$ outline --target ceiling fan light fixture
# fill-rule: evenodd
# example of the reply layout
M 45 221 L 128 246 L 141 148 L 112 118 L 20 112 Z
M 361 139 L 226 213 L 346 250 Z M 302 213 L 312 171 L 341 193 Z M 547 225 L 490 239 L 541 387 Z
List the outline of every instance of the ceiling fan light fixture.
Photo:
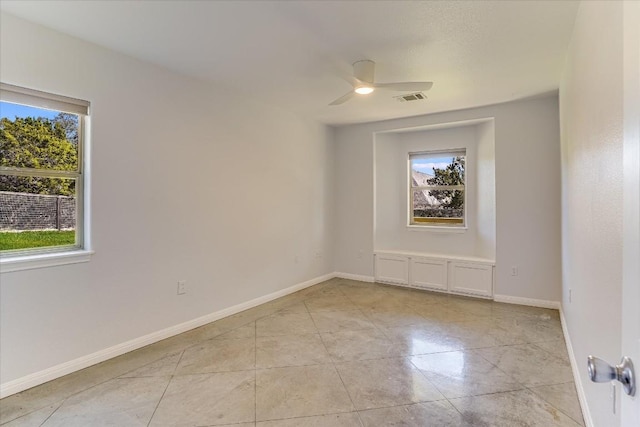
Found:
M 355 87 L 355 92 L 362 95 L 366 95 L 372 93 L 374 90 L 374 88 L 370 86 L 361 86 L 356 88 Z
M 352 86 L 351 90 L 328 105 L 332 106 L 341 105 L 357 95 L 365 95 L 370 94 L 376 89 L 403 92 L 428 91 L 432 86 L 433 82 L 402 82 L 376 83 L 374 79 L 375 63 L 370 60 L 357 61 L 353 65 L 353 79 L 351 80 Z M 416 95 L 416 99 L 423 99 L 427 97 L 418 98 Z

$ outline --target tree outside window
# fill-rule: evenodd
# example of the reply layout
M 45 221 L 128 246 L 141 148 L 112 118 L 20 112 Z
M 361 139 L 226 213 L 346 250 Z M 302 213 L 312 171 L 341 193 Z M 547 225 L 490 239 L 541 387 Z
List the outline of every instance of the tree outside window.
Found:
M 465 167 L 466 153 L 463 149 L 450 152 L 433 152 L 409 153 L 410 172 L 409 225 L 440 226 L 465 226 Z

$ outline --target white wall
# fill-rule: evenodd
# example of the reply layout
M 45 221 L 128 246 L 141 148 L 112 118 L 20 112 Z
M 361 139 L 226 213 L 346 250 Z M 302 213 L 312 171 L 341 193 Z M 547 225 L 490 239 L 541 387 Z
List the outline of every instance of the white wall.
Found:
M 337 271 L 364 276 L 373 276 L 373 229 L 374 225 L 373 152 L 373 134 L 382 131 L 469 120 L 495 118 L 496 254 L 496 294 L 559 302 L 561 285 L 560 236 L 560 171 L 558 101 L 556 95 L 546 97 L 465 110 L 401 119 L 340 127 L 336 129 L 336 178 L 338 183 L 336 195 L 336 225 L 335 258 Z M 519 266 L 519 276 L 510 276 L 510 266 Z M 359 251 L 365 254 L 360 258 Z
M 560 91 L 562 138 L 562 210 L 563 308 L 571 341 L 591 415 L 595 426 L 617 426 L 620 421 L 611 411 L 610 385 L 590 383 L 585 367 L 587 355 L 592 354 L 611 362 L 620 361 L 621 331 L 622 231 L 623 164 L 622 147 L 623 118 L 622 53 L 622 2 L 582 2 L 577 15 Z
M 0 76 L 3 82 L 89 100 L 92 114 L 91 234 L 95 255 L 89 263 L 2 274 L 0 290 L 0 375 L 3 383 L 103 349 L 297 284 L 333 271 L 333 142 L 333 130 L 287 112 L 239 98 L 237 92 L 231 93 L 3 14 L 1 24 Z M 176 280 L 188 280 L 188 295 L 176 296 Z M 317 251 L 324 252 L 321 259 L 314 258 Z
M 375 223 L 375 250 L 402 250 L 454 255 L 484 256 L 478 252 L 478 193 L 485 193 L 479 188 L 477 167 L 478 155 L 478 145 L 476 125 L 468 124 L 441 129 L 434 129 L 380 133 L 375 135 L 375 198 L 376 202 Z M 467 230 L 453 229 L 449 232 L 431 230 L 423 228 L 407 227 L 408 207 L 408 154 L 412 152 L 444 150 L 466 148 L 466 200 Z M 495 208 L 486 207 L 495 213 Z M 486 189 L 489 194 L 494 192 L 490 189 Z
M 402 216 L 402 205 L 407 202 L 403 190 L 406 186 L 406 169 L 403 165 L 408 161 L 404 158 L 402 150 L 398 149 L 400 136 L 396 133 L 381 133 L 373 136 L 374 140 L 373 154 L 374 160 L 374 196 L 374 226 L 374 250 L 387 249 L 397 249 L 393 243 L 399 230 L 406 222 L 406 217 Z
M 475 252 L 481 257 L 495 259 L 496 249 L 496 206 L 495 183 L 495 122 L 493 120 L 476 125 L 477 154 L 476 167 L 476 185 L 478 189 L 476 227 L 477 227 L 476 246 Z

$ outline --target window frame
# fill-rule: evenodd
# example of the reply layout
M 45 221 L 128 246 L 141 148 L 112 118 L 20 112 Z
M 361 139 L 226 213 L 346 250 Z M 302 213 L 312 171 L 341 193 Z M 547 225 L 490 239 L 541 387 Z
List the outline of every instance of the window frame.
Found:
M 73 171 L 0 166 L 0 175 L 71 179 L 75 179 L 75 243 L 71 245 L 66 245 L 7 250 L 0 251 L 0 271 L 4 272 L 57 265 L 88 261 L 88 256 L 93 253 L 88 249 L 87 224 L 85 208 L 87 199 L 86 185 L 87 181 L 86 146 L 88 138 L 87 132 L 90 109 L 90 102 L 12 85 L 0 83 L 0 101 L 21 105 L 73 114 L 78 117 L 77 169 Z
M 407 227 L 414 229 L 429 229 L 443 231 L 463 231 L 467 229 L 467 172 L 466 168 L 467 150 L 466 148 L 458 148 L 439 150 L 429 150 L 413 152 L 409 152 L 407 156 L 407 179 L 408 189 L 407 218 Z M 417 190 L 455 190 L 462 191 L 463 195 L 463 208 L 462 223 L 456 223 L 436 220 L 420 222 L 415 222 L 413 213 L 414 193 Z M 464 185 L 441 185 L 413 186 L 412 165 L 412 160 L 419 157 L 430 158 L 455 157 L 465 157 Z

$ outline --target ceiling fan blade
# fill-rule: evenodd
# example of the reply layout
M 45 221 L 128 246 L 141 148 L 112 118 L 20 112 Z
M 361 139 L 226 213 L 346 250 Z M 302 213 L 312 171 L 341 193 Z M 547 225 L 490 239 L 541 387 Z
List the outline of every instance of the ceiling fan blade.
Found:
M 353 90 L 335 100 L 328 105 L 334 106 L 332 105 L 338 105 L 342 104 L 352 98 L 355 94 L 355 93 Z
M 433 86 L 433 82 L 399 82 L 395 83 L 378 83 L 374 84 L 374 88 L 386 89 L 400 91 L 424 91 L 428 90 Z

